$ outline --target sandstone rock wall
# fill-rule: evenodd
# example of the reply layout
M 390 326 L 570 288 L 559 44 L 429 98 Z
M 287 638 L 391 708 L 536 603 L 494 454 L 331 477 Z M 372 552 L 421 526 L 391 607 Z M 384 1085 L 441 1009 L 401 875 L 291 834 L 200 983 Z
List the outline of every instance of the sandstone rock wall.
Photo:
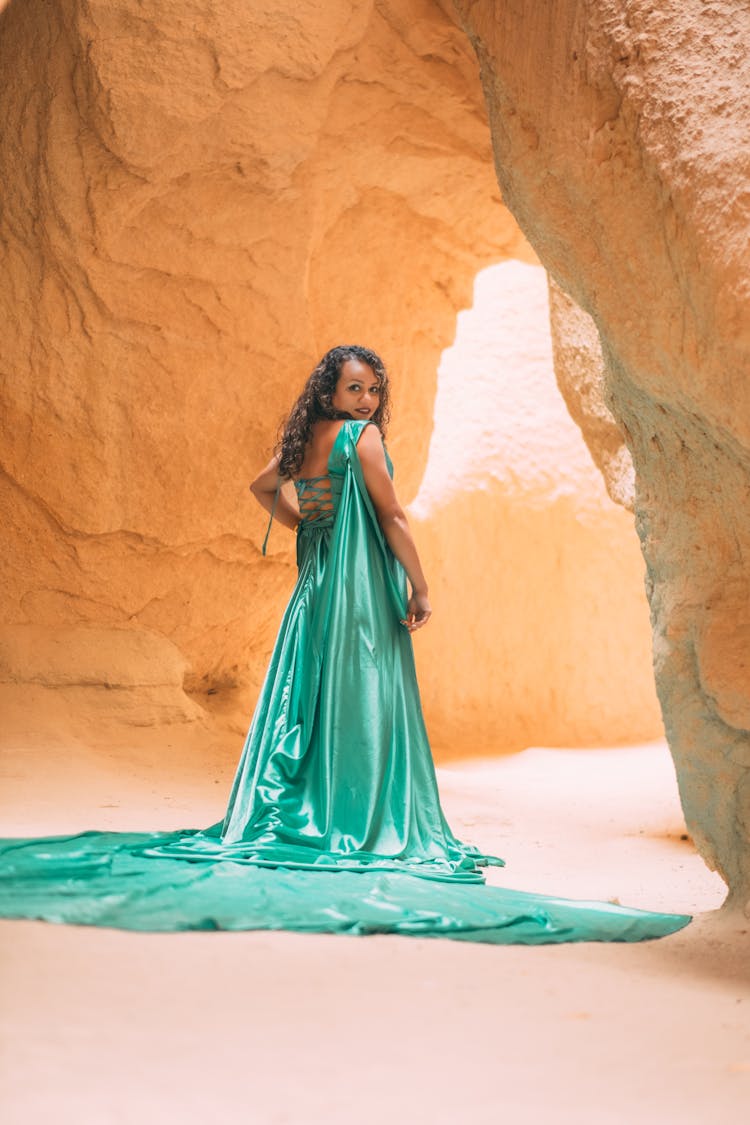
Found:
M 117 663 L 123 626 L 174 641 L 190 663 L 189 687 L 217 692 L 245 683 L 249 694 L 237 706 L 243 716 L 259 680 L 293 571 L 293 539 L 276 528 L 266 561 L 258 555 L 267 520 L 247 492 L 247 483 L 269 456 L 275 429 L 318 357 L 334 343 L 361 341 L 381 352 L 394 374 L 396 424 L 390 437 L 405 500 L 413 496 L 424 467 L 437 363 L 480 265 L 510 255 L 533 257 L 501 202 L 491 166 L 491 143 L 472 50 L 461 30 L 434 5 L 351 1 L 249 5 L 242 0 L 142 5 L 135 0 L 22 0 L 0 16 L 0 171 L 3 183 L 0 372 L 2 447 L 0 494 L 5 541 L 1 578 L 0 626 L 32 623 L 56 631 L 87 624 L 111 630 L 112 660 Z
M 363 341 L 383 353 L 395 380 L 395 423 L 389 437 L 403 500 L 413 498 L 426 465 L 439 356 L 454 337 L 457 311 L 471 305 L 473 277 L 488 262 L 537 259 L 500 201 L 484 102 L 473 51 L 448 2 L 348 0 L 260 5 L 221 0 L 143 6 L 134 0 L 16 0 L 0 16 L 0 169 L 3 183 L 0 369 L 0 502 L 6 541 L 0 574 L 0 702 L 20 739 L 26 703 L 73 723 L 83 739 L 110 712 L 133 724 L 193 721 L 197 710 L 180 685 L 244 730 L 293 576 L 293 538 L 277 526 L 265 561 L 258 554 L 267 521 L 247 493 L 247 482 L 269 455 L 274 430 L 314 362 L 334 342 Z M 475 640 L 486 679 L 492 630 L 504 637 L 509 690 L 489 697 L 467 693 L 472 655 L 463 654 L 461 693 L 453 693 L 455 665 L 434 656 L 424 664 L 425 694 L 438 744 L 471 750 L 478 725 L 487 734 L 504 708 L 495 749 L 535 738 L 552 742 L 654 734 L 657 724 L 638 609 L 642 610 L 640 563 L 627 553 L 628 516 L 604 505 L 598 480 L 554 504 L 514 493 L 507 477 L 492 484 L 500 521 L 490 530 L 482 482 L 470 474 L 459 479 L 464 501 L 447 487 L 423 522 L 424 543 L 446 588 L 433 651 L 465 603 L 451 576 L 501 542 L 515 570 L 541 546 L 568 538 L 557 598 L 533 599 L 533 581 L 508 596 L 529 599 L 511 631 L 502 617 Z M 593 640 L 617 674 L 608 687 L 570 653 Z M 616 631 L 607 631 L 601 589 L 622 591 Z M 595 495 L 598 526 L 580 524 L 580 499 Z M 548 616 L 569 625 L 565 648 L 553 646 Z M 549 642 L 543 669 L 528 661 L 543 632 Z M 639 687 L 624 707 L 619 683 L 633 672 Z M 586 625 L 585 598 L 593 599 L 595 629 Z M 45 691 L 65 695 L 66 706 L 56 710 Z M 550 576 L 545 564 L 531 571 L 540 583 Z M 452 535 L 458 517 L 465 525 L 461 541 Z
M 727 0 L 665 0 L 657 6 L 642 0 L 553 0 L 543 5 L 458 1 L 457 7 L 478 54 L 491 119 L 496 167 L 504 198 L 555 280 L 591 315 L 600 334 L 606 370 L 605 400 L 622 430 L 635 467 L 635 515 L 648 572 L 657 686 L 690 829 L 707 860 L 730 882 L 732 904 L 750 898 L 750 682 L 747 678 L 750 533 L 750 399 L 747 393 L 750 334 L 750 194 L 747 190 L 750 144 L 748 122 L 750 11 Z
M 578 425 L 592 457 L 602 474 L 610 497 L 629 511 L 633 511 L 635 482 L 633 463 L 622 430 L 606 404 L 606 385 L 604 363 L 598 330 L 592 318 L 569 297 L 552 278 L 548 277 L 551 327 L 556 380 L 571 416 Z

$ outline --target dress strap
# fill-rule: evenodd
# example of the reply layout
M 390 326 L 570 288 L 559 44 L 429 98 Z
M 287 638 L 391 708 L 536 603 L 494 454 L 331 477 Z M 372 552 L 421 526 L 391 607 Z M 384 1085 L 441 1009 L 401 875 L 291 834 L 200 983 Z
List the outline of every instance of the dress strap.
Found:
M 266 548 L 278 500 L 281 483 L 281 476 L 279 475 L 277 482 L 276 490 L 272 507 L 266 533 L 262 547 L 262 555 L 266 556 Z

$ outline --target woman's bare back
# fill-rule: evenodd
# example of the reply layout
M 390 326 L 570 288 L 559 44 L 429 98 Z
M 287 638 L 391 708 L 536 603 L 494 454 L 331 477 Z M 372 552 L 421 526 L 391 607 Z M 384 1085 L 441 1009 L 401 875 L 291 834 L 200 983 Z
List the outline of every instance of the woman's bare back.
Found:
M 312 436 L 305 450 L 305 455 L 297 476 L 296 480 L 322 477 L 326 475 L 328 462 L 336 437 L 344 422 L 339 419 L 321 419 L 314 423 L 312 429 Z

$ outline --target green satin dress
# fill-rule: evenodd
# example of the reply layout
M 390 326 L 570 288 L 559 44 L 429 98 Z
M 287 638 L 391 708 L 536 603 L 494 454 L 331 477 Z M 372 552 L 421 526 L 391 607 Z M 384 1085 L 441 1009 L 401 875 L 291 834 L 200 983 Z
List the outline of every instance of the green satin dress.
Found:
M 506 944 L 593 940 L 633 941 L 662 936 L 686 926 L 691 916 L 635 910 L 609 903 L 569 900 L 486 885 L 484 868 L 505 861 L 455 837 L 444 816 L 418 692 L 411 636 L 401 622 L 407 610 L 406 574 L 382 535 L 362 474 L 356 443 L 367 421 L 344 421 L 336 436 L 324 477 L 296 481 L 302 518 L 297 535 L 298 577 L 281 624 L 222 820 L 204 829 L 133 833 L 90 830 L 69 836 L 0 839 L 0 917 L 27 917 L 148 931 L 195 929 L 272 929 L 359 934 L 382 932 Z

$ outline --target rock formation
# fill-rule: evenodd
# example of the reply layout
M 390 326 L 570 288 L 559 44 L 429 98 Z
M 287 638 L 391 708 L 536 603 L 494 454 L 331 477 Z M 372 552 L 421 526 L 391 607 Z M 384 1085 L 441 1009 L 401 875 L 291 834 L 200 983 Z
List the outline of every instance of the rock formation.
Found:
M 572 417 L 579 426 L 592 458 L 602 473 L 610 497 L 629 510 L 633 510 L 635 485 L 633 463 L 622 432 L 605 401 L 606 389 L 604 363 L 598 331 L 591 317 L 582 309 L 548 275 L 554 366 L 557 383 Z
M 750 705 L 748 600 L 750 424 L 747 393 L 750 288 L 747 93 L 750 87 L 749 12 L 726 0 L 650 3 L 639 0 L 555 0 L 543 5 L 458 1 L 457 8 L 478 55 L 490 116 L 498 177 L 505 200 L 554 279 L 593 319 L 600 334 L 606 370 L 606 400 L 624 434 L 635 468 L 635 514 L 648 574 L 657 686 L 689 827 L 707 861 L 730 883 L 730 905 L 750 898 Z
M 276 527 L 265 561 L 258 553 L 267 521 L 247 493 L 247 483 L 269 456 L 275 428 L 315 361 L 334 342 L 363 341 L 383 353 L 395 380 L 395 422 L 389 437 L 401 498 L 412 500 L 426 466 L 439 357 L 453 339 L 457 311 L 470 306 L 474 276 L 488 262 L 537 259 L 499 198 L 484 98 L 471 45 L 448 1 L 337 0 L 324 6 L 283 1 L 271 7 L 221 0 L 146 8 L 134 0 L 16 0 L 0 15 L 0 167 L 3 185 L 0 371 L 2 443 L 0 498 L 5 536 L 0 613 L 0 704 L 22 721 L 15 686 L 32 684 L 37 712 L 47 691 L 70 697 L 70 716 L 90 714 L 97 729 L 108 698 L 126 723 L 192 722 L 197 707 L 182 694 L 181 680 L 197 701 L 245 725 L 293 576 L 294 539 Z M 568 640 L 585 648 L 595 633 L 622 675 L 645 659 L 642 624 L 628 608 L 642 605 L 640 565 L 624 545 L 630 516 L 602 504 L 601 484 L 588 478 L 576 495 L 549 501 L 544 544 L 571 533 L 557 613 L 565 614 L 571 590 L 602 606 L 601 589 L 621 589 L 621 609 L 608 643 L 600 610 L 590 631 L 579 608 Z M 530 672 L 516 675 L 478 717 L 479 726 L 507 730 L 510 745 L 542 732 L 546 740 L 591 740 L 606 728 L 620 737 L 656 733 L 657 717 L 642 671 L 628 712 L 618 683 L 581 677 L 568 648 L 547 655 L 541 694 L 527 691 Z M 492 549 L 479 478 L 468 474 L 464 500 L 448 492 L 423 520 L 425 549 L 434 556 L 433 573 L 458 573 L 470 544 Z M 536 548 L 548 498 L 511 495 L 507 478 L 491 484 L 502 518 L 513 517 L 509 556 L 516 568 Z M 443 744 L 457 737 L 448 663 L 425 657 L 425 693 Z M 549 627 L 551 604 L 525 594 L 525 635 L 507 634 L 530 652 Z M 455 620 L 463 593 L 447 582 L 444 622 Z M 600 524 L 580 522 L 580 509 L 589 488 Z M 474 701 L 462 693 L 464 731 L 474 731 Z M 466 525 L 462 544 L 451 538 L 454 517 Z M 596 706 L 612 721 L 597 727 L 589 720 Z M 529 219 L 510 188 L 522 222 Z
M 240 722 L 256 689 L 292 578 L 294 541 L 276 528 L 265 561 L 258 554 L 266 522 L 246 486 L 267 459 L 277 425 L 321 353 L 337 342 L 363 341 L 383 354 L 396 380 L 396 421 L 390 438 L 405 500 L 413 496 L 424 468 L 438 359 L 454 333 L 456 309 L 470 303 L 473 276 L 482 265 L 510 256 L 534 258 L 501 202 L 491 163 L 491 141 L 471 47 L 462 31 L 436 7 L 343 0 L 326 6 L 279 3 L 267 9 L 232 0 L 145 9 L 135 0 L 54 3 L 26 0 L 6 7 L 0 28 L 0 166 L 3 182 L 1 313 L 3 555 L 1 624 L 32 624 L 56 631 L 90 624 L 118 667 L 123 627 L 171 639 L 190 662 L 186 685 L 198 693 L 247 686 Z

